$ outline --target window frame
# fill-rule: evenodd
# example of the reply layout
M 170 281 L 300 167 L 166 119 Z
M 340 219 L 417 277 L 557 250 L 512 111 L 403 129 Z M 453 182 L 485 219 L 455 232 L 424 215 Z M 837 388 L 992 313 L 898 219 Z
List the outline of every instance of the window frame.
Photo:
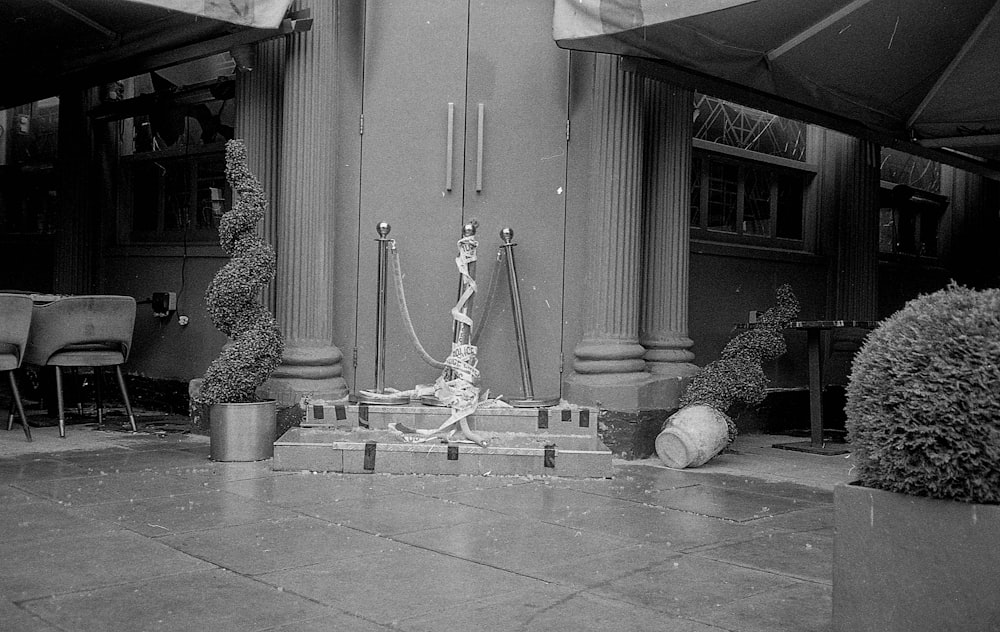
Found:
M 139 244 L 209 244 L 218 241 L 218 227 L 198 229 L 194 227 L 197 208 L 197 165 L 200 159 L 209 156 L 225 159 L 225 141 L 204 145 L 196 145 L 123 155 L 119 158 L 120 194 L 118 199 L 119 221 L 118 243 L 122 245 Z M 163 226 L 165 211 L 165 186 L 159 186 L 159 205 L 156 218 L 157 228 L 153 230 L 136 230 L 134 226 L 135 209 L 134 204 L 135 181 L 132 170 L 137 166 L 154 163 L 158 160 L 184 162 L 187 169 L 189 203 L 183 229 L 165 230 Z M 232 206 L 232 188 L 226 183 L 223 187 L 223 212 Z
M 818 171 L 816 164 L 765 154 L 695 138 L 692 141 L 692 173 L 690 186 L 693 190 L 695 157 L 705 159 L 701 175 L 700 198 L 697 202 L 700 221 L 698 225 L 691 223 L 690 230 L 692 238 L 706 241 L 768 247 L 801 252 L 811 252 L 815 247 L 809 231 L 813 221 L 808 212 L 808 203 L 814 178 Z M 778 203 L 777 190 L 777 179 L 772 179 L 770 186 L 769 204 L 771 217 L 767 235 L 744 232 L 742 220 L 745 202 L 745 176 L 746 168 L 762 168 L 771 174 L 780 173 L 789 174 L 801 179 L 802 211 L 801 239 L 793 239 L 776 236 Z M 709 228 L 707 224 L 708 216 L 708 184 L 710 162 L 734 165 L 740 170 L 737 179 L 735 231 L 727 231 Z M 691 204 L 692 210 L 696 202 L 692 197 Z

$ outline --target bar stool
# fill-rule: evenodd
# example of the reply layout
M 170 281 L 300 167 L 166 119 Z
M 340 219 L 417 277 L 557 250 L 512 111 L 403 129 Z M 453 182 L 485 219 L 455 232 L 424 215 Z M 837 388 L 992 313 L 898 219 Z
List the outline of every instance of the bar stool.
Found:
M 13 401 L 8 419 L 7 430 L 12 428 L 15 406 L 28 442 L 32 440 L 30 429 L 17 386 L 14 372 L 21 366 L 29 333 L 32 314 L 32 301 L 29 295 L 0 293 L 0 370 L 8 373 Z
M 95 374 L 98 424 L 103 425 L 103 403 L 101 393 L 102 376 L 101 367 L 114 365 L 118 383 L 133 433 L 137 429 L 120 366 L 127 361 L 131 345 L 136 309 L 135 299 L 128 296 L 100 295 L 80 295 L 59 298 L 46 304 L 33 304 L 31 327 L 24 362 L 39 366 L 51 366 L 55 368 L 60 437 L 65 437 L 65 417 L 62 384 L 62 367 L 93 367 Z

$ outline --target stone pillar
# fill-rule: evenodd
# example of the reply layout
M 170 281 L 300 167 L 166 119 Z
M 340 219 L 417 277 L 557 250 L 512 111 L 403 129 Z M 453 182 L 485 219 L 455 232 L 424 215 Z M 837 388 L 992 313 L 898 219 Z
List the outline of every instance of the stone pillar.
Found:
M 259 231 L 261 238 L 276 247 L 277 221 L 280 184 L 280 165 L 282 114 L 283 75 L 286 38 L 276 38 L 245 46 L 235 55 L 239 60 L 236 82 L 237 95 L 236 138 L 243 138 L 247 148 L 248 166 L 261 182 L 268 200 L 269 206 Z M 264 303 L 274 312 L 276 304 L 276 283 L 272 281 L 265 289 Z
M 675 408 L 689 378 L 700 370 L 693 364 L 692 341 L 688 336 L 688 309 L 690 194 L 693 95 L 692 91 L 649 78 L 645 83 L 646 98 L 645 211 L 645 260 L 642 273 L 644 284 L 642 318 L 640 325 L 640 342 L 645 348 L 646 369 L 654 378 L 657 408 Z
M 643 132 L 641 122 L 641 76 L 621 71 L 618 56 L 596 55 L 595 69 L 593 142 L 596 148 L 592 164 L 590 221 L 587 228 L 589 257 L 586 287 L 590 294 L 585 300 L 583 337 L 574 350 L 574 371 L 564 380 L 563 397 L 574 403 L 616 410 L 632 410 L 645 407 L 645 388 L 651 375 L 645 370 L 645 348 L 639 344 L 640 268 L 642 255 L 641 228 Z
M 875 321 L 878 317 L 879 188 L 880 184 L 880 145 L 833 131 L 825 131 L 821 165 L 824 190 L 834 193 L 830 206 L 823 212 L 835 222 L 833 243 L 828 242 L 832 265 L 829 271 L 831 308 L 826 316 L 834 319 Z M 822 379 L 824 384 L 845 383 L 853 357 L 868 331 L 853 329 L 835 329 L 830 336 L 830 355 Z
M 270 393 L 282 404 L 296 403 L 303 395 L 327 399 L 338 399 L 346 396 L 348 391 L 343 375 L 343 355 L 333 340 L 332 312 L 333 306 L 334 217 L 335 149 L 337 114 L 336 39 L 336 3 L 314 0 L 297 3 L 297 8 L 311 8 L 314 22 L 310 32 L 292 36 L 286 42 L 282 104 L 278 204 L 275 210 L 277 246 L 276 317 L 286 337 L 285 353 L 268 386 Z
M 827 155 L 833 159 L 839 195 L 835 285 L 836 296 L 834 302 L 837 318 L 856 320 L 873 320 L 877 319 L 878 279 L 880 158 L 880 146 L 873 142 L 831 132 L 827 135 L 833 150 Z
M 61 93 L 59 102 L 57 212 L 55 237 L 53 287 L 54 292 L 82 294 L 100 291 L 97 284 L 98 256 L 100 252 L 100 207 L 113 208 L 113 200 L 109 192 L 115 188 L 110 179 L 116 171 L 111 166 L 117 155 L 109 153 L 114 145 L 106 138 L 110 136 L 106 123 L 92 124 L 86 112 L 98 104 L 98 89 Z

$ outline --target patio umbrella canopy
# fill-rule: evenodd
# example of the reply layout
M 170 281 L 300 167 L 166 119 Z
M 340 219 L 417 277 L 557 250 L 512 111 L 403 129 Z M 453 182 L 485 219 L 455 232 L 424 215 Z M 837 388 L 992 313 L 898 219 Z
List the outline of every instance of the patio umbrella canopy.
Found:
M 554 38 L 561 48 L 618 54 L 657 61 L 642 67 L 708 93 L 712 85 L 729 94 L 716 94 L 734 100 L 733 94 L 748 96 L 747 104 L 893 145 L 997 177 L 1000 170 L 1000 3 L 995 0 L 710 0 L 555 0 Z
M 292 0 L 1 0 L 0 5 L 0 57 L 4 62 L 0 75 L 0 110 L 57 94 L 66 89 L 84 88 L 227 50 L 236 46 L 285 33 L 291 28 L 281 22 Z

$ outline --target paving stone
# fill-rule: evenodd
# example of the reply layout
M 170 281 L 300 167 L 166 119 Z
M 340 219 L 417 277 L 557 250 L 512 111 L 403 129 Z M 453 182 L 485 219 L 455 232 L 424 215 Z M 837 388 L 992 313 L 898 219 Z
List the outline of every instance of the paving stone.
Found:
M 41 541 L 3 542 L 0 546 L 0 556 L 4 561 L 4 571 L 0 576 L 0 593 L 17 601 L 105 586 L 120 585 L 128 586 L 135 582 L 155 577 L 210 568 L 209 564 L 127 530 L 102 530 L 91 533 L 48 539 Z
M 657 490 L 649 495 L 646 502 L 657 506 L 739 522 L 777 515 L 801 509 L 815 507 L 814 503 L 742 490 L 710 486 L 706 486 L 688 487 L 670 490 Z
M 7 483 L 23 481 L 85 476 L 89 474 L 87 468 L 53 458 L 21 458 L 0 461 L 0 479 Z
M 833 538 L 831 534 L 814 531 L 806 533 L 774 533 L 744 541 L 726 544 L 697 550 L 697 554 L 712 559 L 776 573 L 786 576 L 805 579 L 820 583 L 831 584 L 833 556 Z
M 294 512 L 232 494 L 217 491 L 103 504 L 73 509 L 78 515 L 113 522 L 147 536 L 156 537 L 172 534 L 246 524 L 259 521 L 297 517 Z
M 403 620 L 458 605 L 473 603 L 484 595 L 499 595 L 541 589 L 545 583 L 522 575 L 415 547 L 405 547 L 366 556 L 263 575 L 258 578 L 280 588 L 385 625 L 393 625 Z
M 510 630 L 525 632 L 550 632 L 554 630 L 590 630 L 644 632 L 724 632 L 724 628 L 666 615 L 660 612 L 559 587 L 546 586 L 534 591 L 512 593 L 496 599 L 485 598 L 460 607 L 403 620 L 398 625 L 399 629 L 409 632 L 436 632 L 442 630 L 475 630 L 479 632 L 506 632 Z
M 110 524 L 98 522 L 89 517 L 79 515 L 68 509 L 53 503 L 41 502 L 20 504 L 9 510 L 0 511 L 0 532 L 3 536 L 0 540 L 3 544 L 24 542 L 34 542 L 55 538 L 70 538 L 112 528 Z
M 159 578 L 126 587 L 116 586 L 54 596 L 26 602 L 25 608 L 61 629 L 74 632 L 206 632 L 256 632 L 299 621 L 319 618 L 329 613 L 328 609 L 304 598 L 223 570 L 210 570 Z
M 371 534 L 395 535 L 468 523 L 481 523 L 497 520 L 497 513 L 462 504 L 455 500 L 446 500 L 405 493 L 401 493 L 382 498 L 367 498 L 347 500 L 331 504 L 309 506 L 299 510 L 304 513 Z
M 55 501 L 66 506 L 81 506 L 141 499 L 174 496 L 180 494 L 204 491 L 204 485 L 191 481 L 165 476 L 158 472 L 136 471 L 138 472 L 118 472 L 75 478 L 49 479 L 16 483 L 18 488 Z
M 287 520 L 254 522 L 250 524 L 219 528 L 163 537 L 156 541 L 193 556 L 241 574 L 253 575 L 367 555 L 402 546 L 397 543 L 322 520 L 305 517 L 298 517 Z
M 742 526 L 735 522 L 702 515 L 630 501 L 609 499 L 607 503 L 594 503 L 558 520 L 558 524 L 597 534 L 604 534 L 636 541 L 662 544 L 678 551 L 711 543 L 746 539 L 768 531 L 769 527 L 750 524 Z
M 490 522 L 468 523 L 393 536 L 396 540 L 509 571 L 533 576 L 551 566 L 570 560 L 614 549 L 622 549 L 635 545 L 634 541 L 547 523 L 513 518 L 503 518 Z
M 737 601 L 797 584 L 796 580 L 774 574 L 727 564 L 691 555 L 685 555 L 665 560 L 648 569 L 642 570 L 587 590 L 607 598 L 635 604 L 671 615 L 709 621 L 708 614 L 730 608 Z
M 770 592 L 758 594 L 732 603 L 726 608 L 700 613 L 694 617 L 701 621 L 739 632 L 831 632 L 832 591 L 831 586 L 802 582 Z
M 218 487 L 223 491 L 265 503 L 289 508 L 332 503 L 362 498 L 382 498 L 403 493 L 381 484 L 378 479 L 370 476 L 333 473 L 298 472 L 266 477 L 223 482 Z
M 3 623 L 4 629 L 19 632 L 62 632 L 57 628 L 47 623 L 38 617 L 15 604 L 5 598 L 0 598 L 0 619 Z

